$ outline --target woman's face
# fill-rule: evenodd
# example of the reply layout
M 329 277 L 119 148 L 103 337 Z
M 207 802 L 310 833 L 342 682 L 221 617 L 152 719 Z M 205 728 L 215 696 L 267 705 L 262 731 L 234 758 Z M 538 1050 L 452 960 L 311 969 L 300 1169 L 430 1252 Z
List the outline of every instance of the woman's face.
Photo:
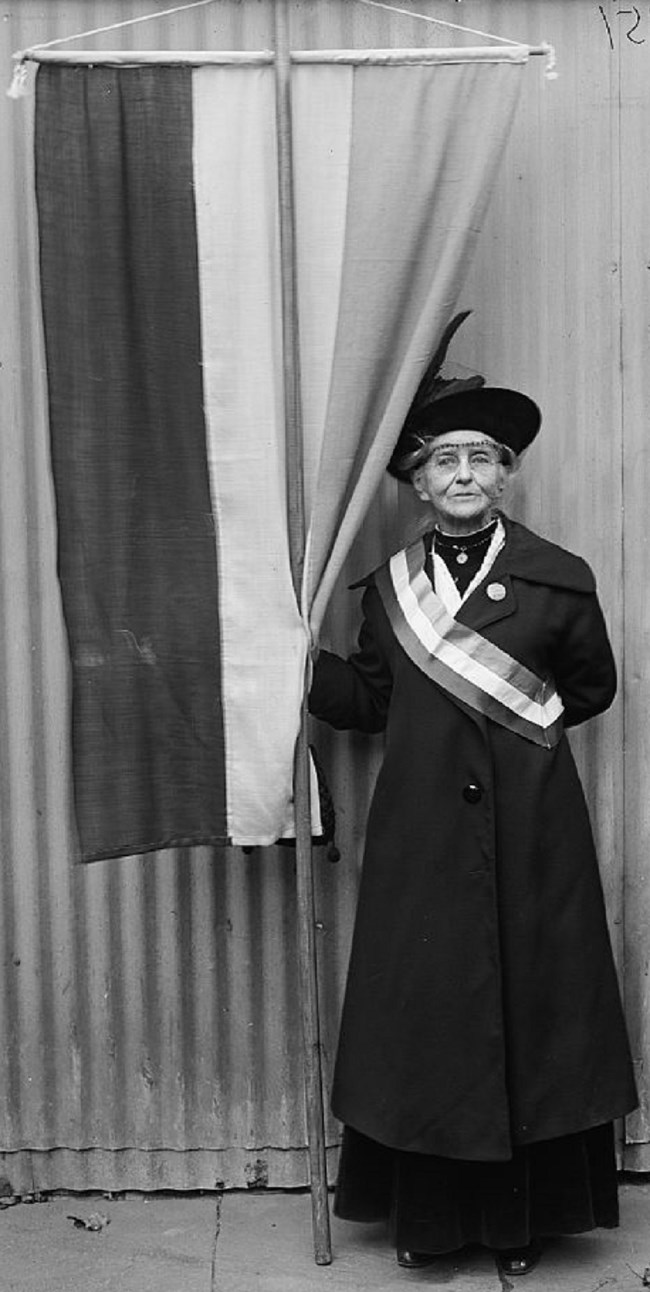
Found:
M 454 534 L 470 533 L 489 523 L 505 486 L 508 472 L 501 460 L 501 452 L 495 440 L 480 432 L 459 429 L 437 436 L 431 456 L 413 473 L 412 482 L 418 496 L 433 506 L 437 522 L 444 531 Z

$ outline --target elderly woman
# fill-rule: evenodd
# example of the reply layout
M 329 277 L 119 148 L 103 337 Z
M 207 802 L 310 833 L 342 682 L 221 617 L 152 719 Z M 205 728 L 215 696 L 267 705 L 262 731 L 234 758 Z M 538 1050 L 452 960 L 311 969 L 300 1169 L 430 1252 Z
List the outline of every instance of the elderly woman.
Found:
M 503 516 L 499 506 L 509 475 L 540 427 L 539 409 L 526 395 L 471 382 L 445 382 L 438 373 L 442 354 L 462 316 L 453 322 L 412 408 L 388 469 L 430 506 L 430 531 L 364 580 L 359 648 L 348 660 L 320 651 L 309 702 L 312 713 L 335 727 L 385 733 L 385 753 L 372 802 L 332 1096 L 333 1111 L 345 1127 L 335 1207 L 338 1216 L 362 1222 L 388 1218 L 400 1265 L 416 1269 L 469 1243 L 493 1248 L 505 1274 L 526 1274 L 540 1257 L 539 1238 L 618 1224 L 613 1122 L 637 1103 L 589 816 L 565 730 L 606 710 L 615 695 L 615 668 L 592 573 L 584 561 Z

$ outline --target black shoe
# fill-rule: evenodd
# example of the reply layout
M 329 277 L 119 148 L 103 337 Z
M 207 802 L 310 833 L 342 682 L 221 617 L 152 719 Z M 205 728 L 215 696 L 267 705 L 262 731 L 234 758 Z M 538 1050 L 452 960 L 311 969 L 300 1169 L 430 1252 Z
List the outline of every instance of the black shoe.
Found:
M 432 1254 L 414 1251 L 407 1249 L 397 1248 L 397 1262 L 399 1266 L 410 1269 L 416 1269 L 423 1268 L 432 1264 L 436 1261 L 436 1256 Z
M 525 1247 L 500 1250 L 495 1253 L 498 1266 L 505 1275 L 516 1276 L 527 1274 L 535 1268 L 541 1258 L 541 1247 L 537 1241 L 533 1241 Z

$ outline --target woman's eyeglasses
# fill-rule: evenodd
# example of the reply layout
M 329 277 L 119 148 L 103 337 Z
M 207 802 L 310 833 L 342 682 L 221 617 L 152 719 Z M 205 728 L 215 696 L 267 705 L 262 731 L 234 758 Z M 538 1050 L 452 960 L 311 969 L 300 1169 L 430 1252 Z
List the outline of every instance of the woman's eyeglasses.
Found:
M 489 474 L 502 462 L 502 456 L 500 451 L 497 447 L 481 444 L 454 447 L 444 447 L 434 448 L 426 463 L 438 476 L 454 476 L 460 468 L 462 461 L 466 460 L 472 474 L 477 475 Z

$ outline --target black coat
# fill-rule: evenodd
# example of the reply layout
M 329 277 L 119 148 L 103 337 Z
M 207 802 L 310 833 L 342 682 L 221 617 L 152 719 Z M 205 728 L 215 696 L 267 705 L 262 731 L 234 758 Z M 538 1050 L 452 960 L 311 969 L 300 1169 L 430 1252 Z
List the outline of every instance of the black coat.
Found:
M 310 699 L 311 712 L 335 727 L 386 732 L 385 754 L 370 809 L 363 869 L 331 1103 L 336 1117 L 381 1143 L 405 1150 L 476 1160 L 508 1159 L 514 1146 L 577 1132 L 627 1113 L 637 1103 L 590 822 L 567 736 L 551 749 L 531 743 L 450 697 L 412 662 L 397 641 L 371 575 L 365 588 L 359 650 L 347 661 L 324 651 L 318 657 Z M 580 559 L 506 519 L 506 542 L 485 582 L 502 582 L 507 596 L 495 603 L 480 584 L 455 616 L 542 677 L 552 676 L 565 707 L 565 725 L 575 725 L 607 709 L 616 691 L 615 667 L 590 568 Z

